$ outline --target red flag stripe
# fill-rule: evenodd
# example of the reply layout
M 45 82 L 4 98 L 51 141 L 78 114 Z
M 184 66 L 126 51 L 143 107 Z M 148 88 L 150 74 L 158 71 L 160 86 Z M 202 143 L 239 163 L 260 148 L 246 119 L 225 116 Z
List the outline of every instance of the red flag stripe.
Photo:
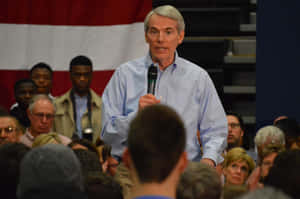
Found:
M 142 22 L 147 14 L 152 8 L 152 0 L 132 0 L 128 1 L 114 0 L 51 0 L 1 0 L 0 13 L 0 23 L 25 24 L 57 25 L 75 25 L 92 26 L 105 25 L 128 24 L 136 22 Z

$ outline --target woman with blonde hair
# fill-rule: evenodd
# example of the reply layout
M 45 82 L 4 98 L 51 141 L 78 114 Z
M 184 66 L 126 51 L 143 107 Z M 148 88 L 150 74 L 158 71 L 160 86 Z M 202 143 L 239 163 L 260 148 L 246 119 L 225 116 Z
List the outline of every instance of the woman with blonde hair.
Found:
M 32 145 L 32 148 L 45 145 L 48 144 L 59 144 L 68 145 L 71 141 L 71 140 L 67 138 L 56 133 L 48 133 L 46 134 L 42 134 L 36 137 Z
M 249 156 L 243 148 L 237 147 L 232 149 L 226 154 L 223 164 L 223 173 L 225 177 L 225 185 L 244 185 L 249 175 L 255 167 L 255 163 L 253 159 Z

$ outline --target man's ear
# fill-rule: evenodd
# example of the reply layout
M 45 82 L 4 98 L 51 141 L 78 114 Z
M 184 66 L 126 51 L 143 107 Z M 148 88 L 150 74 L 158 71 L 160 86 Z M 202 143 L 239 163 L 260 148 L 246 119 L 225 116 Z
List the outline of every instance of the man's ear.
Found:
M 148 36 L 147 37 L 147 32 L 145 32 L 145 39 L 146 43 L 149 43 Z
M 29 109 L 28 107 L 26 110 L 27 116 L 31 121 L 31 117 L 32 115 Z
M 185 33 L 183 29 L 179 34 L 178 37 L 178 45 L 182 43 L 184 38 Z
M 128 148 L 126 147 L 123 153 L 123 156 L 122 157 L 124 165 L 129 169 L 130 167 L 130 156 Z
M 180 158 L 180 162 L 179 169 L 182 174 L 188 165 L 188 161 L 189 162 L 187 157 L 187 153 L 184 151 L 181 156 Z

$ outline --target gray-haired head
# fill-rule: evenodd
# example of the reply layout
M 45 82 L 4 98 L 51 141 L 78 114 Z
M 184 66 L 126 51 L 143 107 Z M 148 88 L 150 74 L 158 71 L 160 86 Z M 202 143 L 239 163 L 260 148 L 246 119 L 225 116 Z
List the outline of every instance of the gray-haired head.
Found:
M 263 187 L 265 188 L 255 190 L 255 191 L 248 192 L 248 193 L 238 198 L 239 199 L 261 199 L 259 198 L 268 199 L 293 199 L 281 191 L 275 188 L 267 186 Z
M 44 197 L 46 193 L 56 192 L 66 195 L 66 192 L 75 192 L 82 193 L 84 190 L 84 184 L 82 175 L 81 170 L 80 163 L 73 151 L 69 148 L 63 145 L 55 144 L 50 144 L 39 147 L 36 147 L 26 154 L 21 163 L 20 170 L 20 175 L 18 188 L 17 192 L 18 198 L 24 198 L 27 194 L 33 195 L 37 194 Z
M 154 9 L 148 13 L 144 21 L 144 31 L 147 32 L 149 27 L 149 21 L 152 15 L 155 14 L 161 16 L 170 18 L 176 21 L 177 21 L 177 29 L 179 33 L 185 30 L 185 24 L 184 19 L 180 12 L 174 7 L 170 5 L 162 5 L 164 6 L 160 6 Z
M 187 168 L 181 177 L 179 184 L 177 188 L 177 199 L 192 199 L 190 198 L 198 199 L 202 198 L 211 199 L 220 199 L 222 187 L 220 178 L 216 171 L 208 165 L 198 162 L 190 162 Z
M 261 147 L 262 145 L 273 144 L 285 145 L 285 137 L 283 131 L 278 128 L 274 126 L 270 125 L 269 126 L 261 127 L 263 128 L 259 129 L 254 139 L 255 143 L 255 144 L 257 147 Z
M 29 103 L 29 107 L 28 108 L 31 113 L 32 113 L 32 111 L 37 101 L 42 100 L 46 100 L 50 102 L 52 104 L 54 108 L 54 113 L 56 109 L 55 110 L 55 106 L 52 99 L 47 95 L 43 94 L 37 94 L 35 95 L 31 98 L 31 99 Z

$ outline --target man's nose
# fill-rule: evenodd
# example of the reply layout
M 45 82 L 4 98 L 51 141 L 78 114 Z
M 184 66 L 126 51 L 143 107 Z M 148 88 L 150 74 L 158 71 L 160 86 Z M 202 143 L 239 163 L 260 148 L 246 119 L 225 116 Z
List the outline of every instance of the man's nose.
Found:
M 158 37 L 158 41 L 161 41 L 159 42 L 164 41 L 165 37 L 163 32 L 159 32 Z
M 32 97 L 32 94 L 30 92 L 26 92 L 25 97 L 26 98 L 28 99 Z
M 228 132 L 231 132 L 232 130 L 232 129 L 231 125 L 228 125 Z
M 43 123 L 46 123 L 48 120 L 46 116 L 47 115 L 43 115 L 42 120 Z
M 7 137 L 7 135 L 4 130 L 5 129 L 0 129 L 1 133 L 0 131 L 0 137 L 3 137 L 1 138 L 6 137 Z

